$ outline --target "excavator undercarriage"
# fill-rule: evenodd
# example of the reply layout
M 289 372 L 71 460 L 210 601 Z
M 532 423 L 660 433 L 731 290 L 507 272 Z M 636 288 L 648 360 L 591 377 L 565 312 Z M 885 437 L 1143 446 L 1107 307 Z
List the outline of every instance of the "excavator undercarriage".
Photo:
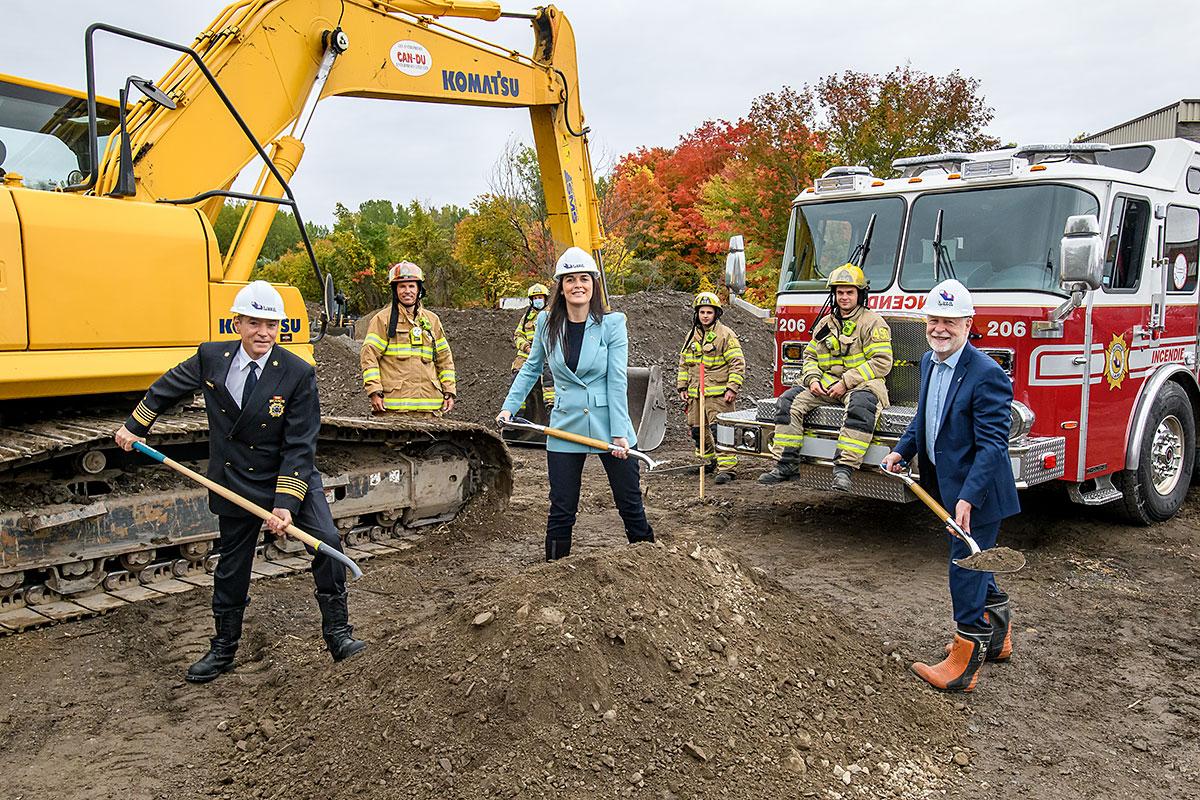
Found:
M 0 427 L 0 635 L 111 610 L 126 604 L 211 585 L 216 560 L 217 518 L 208 511 L 207 492 L 134 453 L 125 453 L 114 445 L 111 433 L 125 421 L 122 414 L 48 420 Z M 471 500 L 505 504 L 512 489 L 511 459 L 497 435 L 481 426 L 445 420 L 360 419 L 323 417 L 316 458 L 327 499 L 347 553 L 357 560 L 409 548 L 420 529 L 450 520 Z M 187 409 L 159 418 L 148 438 L 150 445 L 203 473 L 207 456 L 208 427 L 203 411 Z M 273 577 L 307 569 L 310 556 L 293 540 L 265 537 L 254 568 L 256 577 Z

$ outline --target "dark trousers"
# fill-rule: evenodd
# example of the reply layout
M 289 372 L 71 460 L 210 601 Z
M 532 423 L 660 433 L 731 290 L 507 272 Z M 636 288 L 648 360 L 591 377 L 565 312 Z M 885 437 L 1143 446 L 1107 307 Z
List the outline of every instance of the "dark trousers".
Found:
M 588 453 L 556 452 L 547 450 L 550 504 L 546 535 L 546 559 L 551 560 L 569 555 L 572 531 L 577 515 L 583 467 Z M 640 488 L 639 461 L 633 458 L 619 459 L 609 454 L 600 454 L 599 457 L 605 469 L 616 506 L 623 521 L 628 542 L 654 541 L 653 531 L 646 517 Z
M 950 536 L 950 549 L 948 565 L 949 585 L 952 601 L 954 618 L 957 625 L 967 630 L 980 631 L 987 627 L 984 617 L 985 606 L 990 599 L 1004 596 L 996 584 L 993 573 L 964 569 L 954 564 L 954 560 L 965 558 L 971 554 L 968 546 L 956 537 Z M 1000 525 L 1000 520 L 984 525 L 972 525 L 969 533 L 982 551 L 994 547 L 997 541 Z M 956 512 L 953 506 L 947 506 L 941 498 L 937 486 L 936 473 L 920 482 L 940 502 L 953 517 Z
M 220 557 L 214 574 L 213 609 L 216 613 L 245 606 L 248 601 L 248 593 L 255 550 L 259 540 L 262 522 L 258 517 L 220 515 L 219 520 L 220 536 L 218 550 Z M 308 493 L 293 521 L 295 525 L 323 542 L 325 546 L 342 551 L 340 539 L 322 489 L 318 482 Z M 319 552 L 312 561 L 312 571 L 317 590 L 323 593 L 341 594 L 345 586 L 345 567 Z

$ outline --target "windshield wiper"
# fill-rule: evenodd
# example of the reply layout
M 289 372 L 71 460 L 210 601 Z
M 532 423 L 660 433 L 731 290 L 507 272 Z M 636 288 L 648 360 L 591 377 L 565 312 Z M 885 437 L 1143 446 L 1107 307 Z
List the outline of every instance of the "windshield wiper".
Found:
M 865 265 L 866 260 L 869 253 L 871 240 L 876 220 L 876 214 L 872 214 L 867 225 L 862 242 L 855 247 L 854 251 L 850 255 L 849 262 L 861 268 Z
M 957 279 L 952 261 L 946 248 L 942 241 L 944 209 L 938 209 L 936 217 L 933 245 L 935 262 L 934 267 L 935 274 L 934 279 L 936 284 L 942 280 L 942 271 L 944 267 L 949 278 Z

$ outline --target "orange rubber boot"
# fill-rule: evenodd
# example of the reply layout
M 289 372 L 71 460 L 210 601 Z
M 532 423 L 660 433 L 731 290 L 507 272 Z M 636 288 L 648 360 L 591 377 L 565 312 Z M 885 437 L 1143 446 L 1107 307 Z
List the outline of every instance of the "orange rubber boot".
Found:
M 993 634 L 989 644 L 986 660 L 990 662 L 1005 662 L 1009 660 L 1012 654 L 1011 611 L 1007 597 L 1003 601 L 990 602 L 986 607 L 984 619 L 992 625 Z M 953 642 L 945 645 L 945 651 L 948 655 L 954 647 Z
M 929 684 L 941 690 L 971 692 L 977 684 L 979 671 L 985 660 L 992 634 L 990 630 L 982 633 L 968 632 L 960 629 L 956 633 L 950 652 L 944 661 L 932 666 L 919 662 L 912 665 L 913 671 Z
M 1012 653 L 1011 614 L 1007 595 L 1003 600 L 989 603 L 986 607 L 985 618 L 992 626 L 992 635 L 987 652 L 986 660 L 990 662 L 1004 662 L 1010 660 Z

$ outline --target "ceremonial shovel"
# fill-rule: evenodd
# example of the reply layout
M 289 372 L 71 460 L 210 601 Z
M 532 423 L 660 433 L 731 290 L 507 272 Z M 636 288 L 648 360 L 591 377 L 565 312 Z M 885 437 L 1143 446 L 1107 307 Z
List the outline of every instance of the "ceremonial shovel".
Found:
M 168 466 L 254 515 L 264 520 L 279 519 L 271 513 L 229 489 L 216 483 L 188 468 L 141 442 L 133 442 L 133 448 L 145 455 Z M 294 525 L 288 525 L 284 532 L 311 548 L 315 552 L 321 552 L 342 564 L 350 570 L 355 579 L 362 578 L 362 571 L 354 561 L 343 553 L 327 546 L 322 542 Z

